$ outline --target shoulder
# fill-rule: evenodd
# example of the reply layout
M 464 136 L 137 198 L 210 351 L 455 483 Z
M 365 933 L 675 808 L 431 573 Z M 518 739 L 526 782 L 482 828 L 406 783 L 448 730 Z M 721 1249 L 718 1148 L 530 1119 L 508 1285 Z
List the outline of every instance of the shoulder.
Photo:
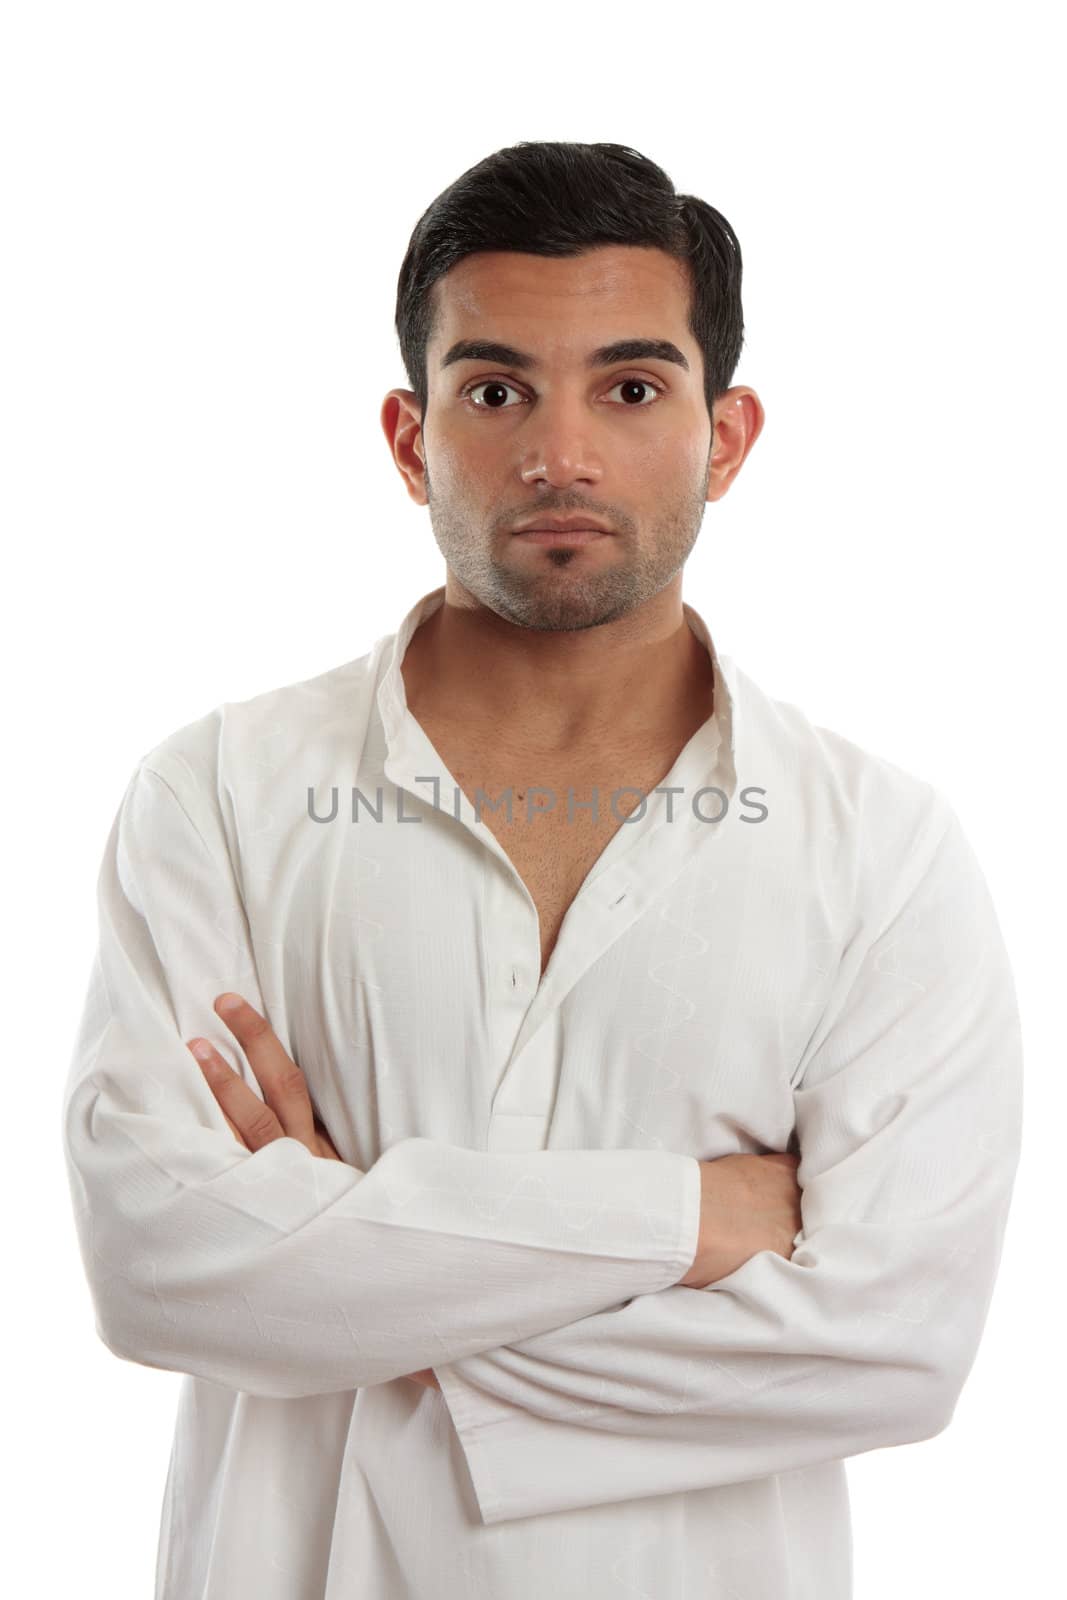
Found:
M 948 797 L 932 782 L 842 732 L 817 722 L 797 703 L 770 695 L 732 662 L 728 665 L 739 710 L 738 787 L 761 784 L 767 792 L 764 802 L 772 818 L 777 809 L 785 854 L 794 855 L 801 870 L 808 864 L 847 889 L 851 905 L 863 904 L 876 916 L 926 872 L 944 836 L 959 823 Z
M 270 689 L 242 700 L 221 702 L 205 713 L 173 730 L 138 758 L 134 775 L 150 774 L 163 782 L 195 821 L 205 810 L 226 813 L 234 792 L 268 787 L 275 776 L 289 768 L 304 752 L 358 738 L 373 704 L 382 639 L 361 656 L 311 677 Z

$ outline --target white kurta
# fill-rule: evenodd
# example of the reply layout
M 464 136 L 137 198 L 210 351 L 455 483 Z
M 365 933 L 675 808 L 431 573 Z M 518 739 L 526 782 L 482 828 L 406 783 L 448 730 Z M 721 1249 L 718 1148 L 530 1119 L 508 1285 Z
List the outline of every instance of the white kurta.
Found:
M 613 835 L 569 909 L 543 979 L 536 908 L 523 882 L 406 707 L 400 661 L 416 624 L 444 599 L 438 588 L 363 657 L 307 681 L 218 708 L 166 738 L 136 765 L 109 838 L 99 881 L 100 943 L 64 1100 L 65 1152 L 98 1334 L 118 1357 L 186 1374 L 161 1523 L 156 1600 L 623 1600 L 843 1600 L 852 1590 L 845 1456 L 933 1436 L 947 1425 L 976 1353 L 997 1271 L 1021 1139 L 1021 1047 L 1014 984 L 987 884 L 953 809 L 934 787 L 772 699 L 715 647 L 692 606 L 685 617 L 714 659 L 716 706 L 655 796 Z M 237 1143 L 184 1040 L 202 1034 L 256 1083 L 212 1002 L 223 989 L 241 993 L 266 1014 L 306 1080 L 343 1162 L 322 1161 L 289 1137 L 251 1154 Z M 700 1159 L 799 1150 L 803 1221 L 791 1261 L 765 1250 L 704 1291 L 682 1287 L 698 1238 Z M 406 1381 L 404 1374 L 435 1367 L 441 1393 Z

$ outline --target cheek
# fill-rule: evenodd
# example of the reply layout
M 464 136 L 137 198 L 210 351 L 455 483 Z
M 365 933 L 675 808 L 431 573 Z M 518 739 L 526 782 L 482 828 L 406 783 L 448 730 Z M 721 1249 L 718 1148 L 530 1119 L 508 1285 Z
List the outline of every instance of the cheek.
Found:
M 690 483 L 702 477 L 711 440 L 710 424 L 706 436 L 702 436 L 695 430 L 691 433 L 680 434 L 678 430 L 665 427 L 645 430 L 640 437 L 633 437 L 619 461 L 620 469 L 638 493 L 644 487 L 655 487 L 675 496 Z
M 472 487 L 487 475 L 489 467 L 485 445 L 477 439 L 445 429 L 435 428 L 423 437 L 428 465 L 435 488 L 451 497 L 470 498 Z

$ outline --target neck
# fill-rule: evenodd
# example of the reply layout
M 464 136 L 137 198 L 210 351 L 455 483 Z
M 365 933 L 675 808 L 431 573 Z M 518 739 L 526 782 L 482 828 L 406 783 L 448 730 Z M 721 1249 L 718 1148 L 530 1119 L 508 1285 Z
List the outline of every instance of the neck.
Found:
M 401 666 L 409 710 L 475 733 L 482 731 L 511 746 L 548 755 L 622 748 L 634 742 L 671 740 L 681 728 L 693 731 L 713 713 L 712 662 L 706 647 L 696 638 L 683 615 L 680 578 L 643 606 L 609 624 L 575 631 L 541 631 L 514 625 L 483 606 L 450 599 L 447 587 L 443 603 L 412 635 Z

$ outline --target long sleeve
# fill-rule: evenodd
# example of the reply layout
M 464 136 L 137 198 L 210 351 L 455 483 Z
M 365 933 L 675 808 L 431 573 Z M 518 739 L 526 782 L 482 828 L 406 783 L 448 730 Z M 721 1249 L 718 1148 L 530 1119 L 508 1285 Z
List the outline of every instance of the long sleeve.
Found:
M 1021 1141 L 1022 1080 L 1020 1027 L 1011 971 L 987 885 L 955 814 L 941 799 L 876 926 L 848 941 L 830 1003 L 793 1082 L 803 1223 L 791 1261 L 765 1250 L 702 1291 L 675 1285 L 547 1332 L 436 1369 L 486 1523 L 632 1498 L 724 1485 L 933 1436 L 947 1425 L 977 1351 L 999 1262 Z
M 79 1243 L 101 1339 L 118 1356 L 256 1394 L 284 1398 L 357 1388 L 506 1344 L 677 1282 L 694 1258 L 699 1216 L 699 1168 L 694 1158 L 662 1152 L 589 1150 L 490 1153 L 409 1137 L 387 1149 L 367 1170 L 317 1157 L 290 1137 L 251 1153 L 236 1141 L 184 1040 L 207 1036 L 260 1092 L 241 1051 L 211 1008 L 217 993 L 234 988 L 265 1012 L 244 904 L 216 805 L 186 794 L 142 761 L 133 773 L 111 831 L 98 880 L 99 942 L 63 1102 L 63 1141 Z

